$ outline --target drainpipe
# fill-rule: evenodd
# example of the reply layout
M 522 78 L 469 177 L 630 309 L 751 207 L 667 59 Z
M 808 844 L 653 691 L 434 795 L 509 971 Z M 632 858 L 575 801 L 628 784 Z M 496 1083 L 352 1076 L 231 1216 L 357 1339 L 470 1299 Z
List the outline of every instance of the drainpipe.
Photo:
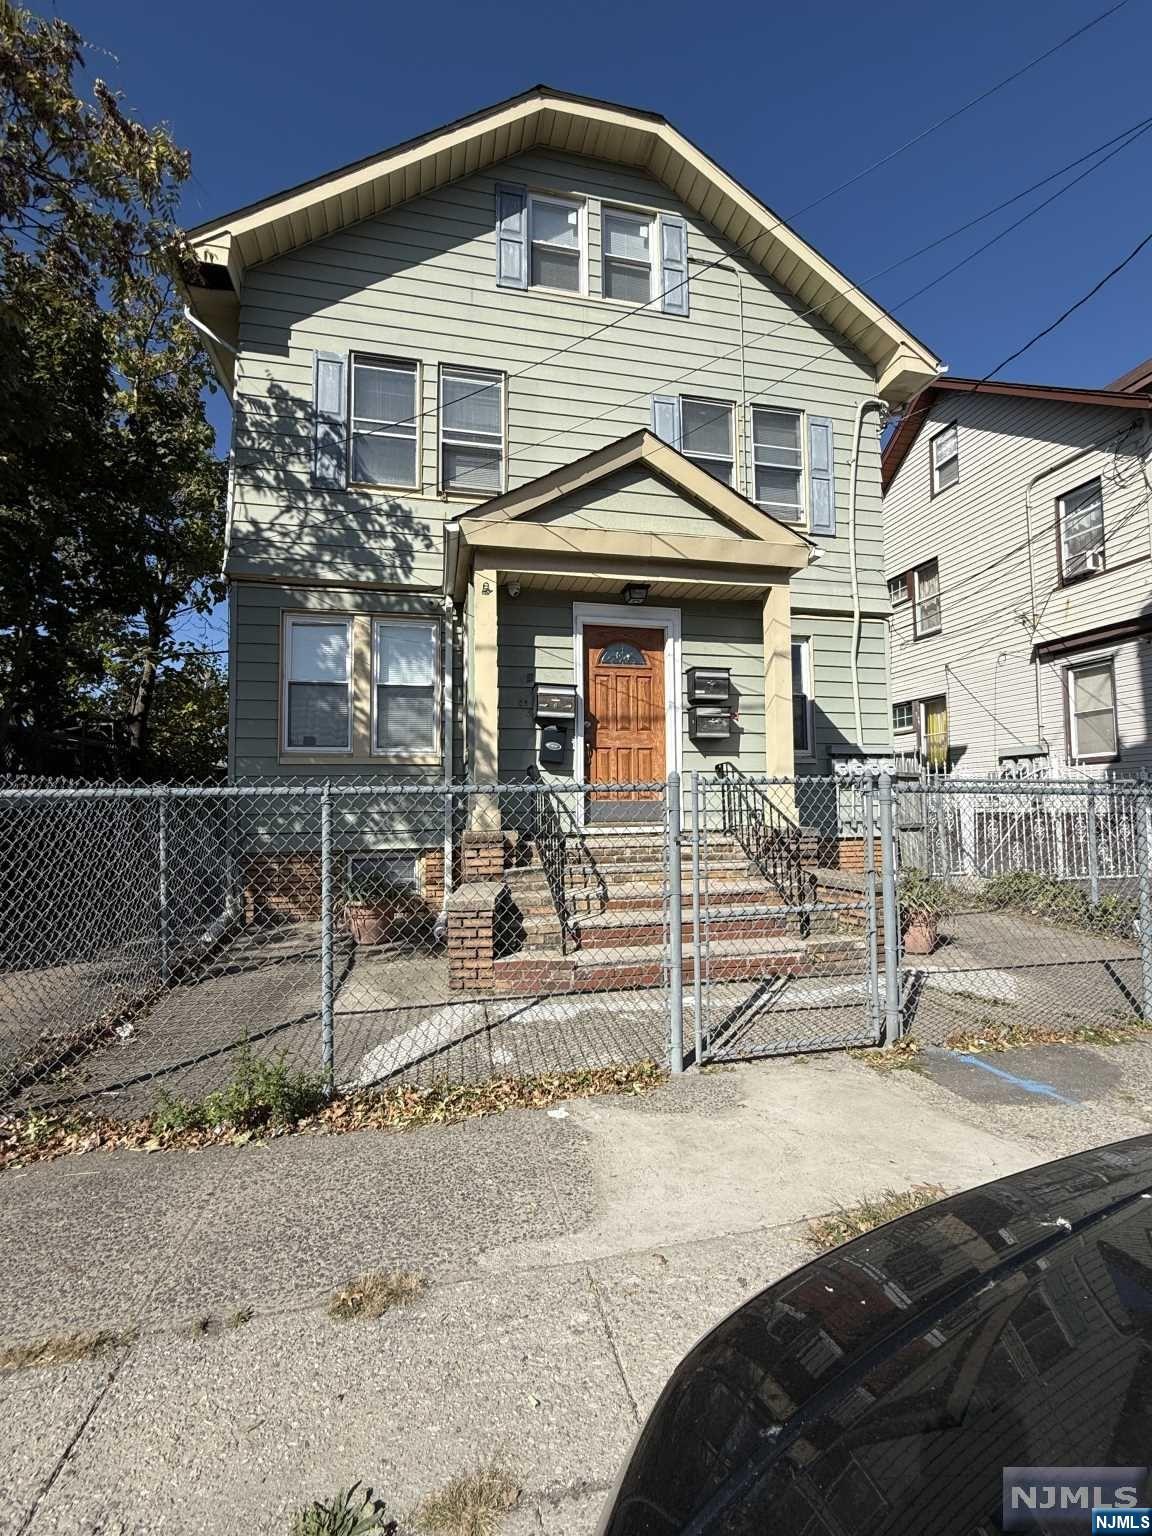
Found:
M 203 334 L 215 345 L 238 357 L 239 353 L 237 348 L 217 335 L 192 312 L 187 303 L 182 310 L 184 320 Z
M 857 483 L 864 413 L 871 406 L 883 410 L 885 403 L 878 397 L 866 397 L 858 403 L 856 411 L 852 453 L 849 474 L 848 546 L 851 586 L 853 623 L 851 653 L 851 670 L 855 729 L 859 749 L 863 752 L 864 745 L 863 736 L 862 705 L 859 676 L 859 652 L 862 629 L 862 620 L 856 532 L 857 518 Z

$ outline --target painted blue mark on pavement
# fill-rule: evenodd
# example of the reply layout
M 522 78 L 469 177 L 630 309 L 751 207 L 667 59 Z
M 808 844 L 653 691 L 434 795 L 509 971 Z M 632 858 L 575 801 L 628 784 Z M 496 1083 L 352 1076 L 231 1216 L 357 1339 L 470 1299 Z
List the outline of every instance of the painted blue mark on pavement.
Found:
M 1062 1094 L 1049 1084 L 1020 1077 L 1004 1069 L 995 1066 L 975 1055 L 960 1052 L 957 1059 L 968 1064 L 981 1068 L 1012 1084 L 1023 1091 L 1048 1098 L 1073 1107 L 1083 1107 L 1078 1101 Z

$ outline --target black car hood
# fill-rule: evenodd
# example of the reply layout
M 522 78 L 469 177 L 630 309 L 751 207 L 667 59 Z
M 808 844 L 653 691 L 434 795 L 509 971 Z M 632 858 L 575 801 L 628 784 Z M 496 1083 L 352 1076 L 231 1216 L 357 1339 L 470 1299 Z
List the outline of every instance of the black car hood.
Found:
M 801 1268 L 744 1304 L 694 1346 L 665 1389 L 634 1449 L 603 1529 L 605 1536 L 824 1536 L 875 1536 L 889 1532 L 977 1535 L 999 1531 L 1002 1467 L 1142 1465 L 1152 1463 L 1152 1135 L 1083 1153 L 982 1186 L 895 1221 Z

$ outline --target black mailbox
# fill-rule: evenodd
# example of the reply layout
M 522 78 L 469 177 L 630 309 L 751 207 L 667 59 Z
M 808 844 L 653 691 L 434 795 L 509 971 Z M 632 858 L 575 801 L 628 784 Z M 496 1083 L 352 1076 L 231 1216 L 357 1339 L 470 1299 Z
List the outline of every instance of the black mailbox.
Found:
M 687 676 L 688 699 L 690 703 L 727 702 L 730 696 L 730 671 L 726 668 L 705 668 L 695 667 L 688 669 Z
M 539 756 L 542 763 L 549 766 L 558 767 L 562 766 L 566 755 L 568 734 L 563 724 L 543 724 L 540 734 Z
M 574 685 L 546 685 L 538 683 L 534 685 L 533 700 L 533 711 L 535 720 L 542 722 L 551 721 L 574 723 L 576 718 L 576 689 Z
M 692 707 L 689 712 L 689 735 L 696 739 L 723 739 L 731 736 L 733 726 L 731 710 L 727 707 L 713 706 Z

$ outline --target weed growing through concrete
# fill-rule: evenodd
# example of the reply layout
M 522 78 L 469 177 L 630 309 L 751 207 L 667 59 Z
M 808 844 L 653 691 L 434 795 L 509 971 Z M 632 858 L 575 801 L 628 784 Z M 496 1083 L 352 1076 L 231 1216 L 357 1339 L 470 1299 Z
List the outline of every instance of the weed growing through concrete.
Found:
M 496 1457 L 456 1477 L 422 1501 L 410 1518 L 416 1530 L 429 1536 L 493 1536 L 504 1514 L 518 1503 L 520 1489 L 503 1460 Z
M 114 1348 L 130 1345 L 136 1337 L 135 1330 L 115 1331 L 109 1329 L 52 1336 L 37 1341 L 0 1347 L 0 1371 L 10 1371 L 73 1363 L 93 1359 Z
M 650 1059 L 636 1063 L 519 1077 L 499 1077 L 463 1084 L 439 1083 L 421 1087 L 405 1084 L 352 1092 L 310 1110 L 292 1122 L 280 1118 L 280 1111 L 267 1106 L 269 1118 L 254 1131 L 249 1113 L 245 1126 L 214 1118 L 223 1102 L 216 1094 L 195 1102 L 161 1095 L 155 1115 L 131 1121 L 84 1113 L 0 1115 L 0 1171 L 54 1158 L 102 1150 L 129 1149 L 151 1151 L 233 1145 L 295 1133 L 325 1135 L 372 1129 L 398 1131 L 453 1124 L 518 1108 L 547 1108 L 569 1099 L 608 1095 L 635 1095 L 651 1091 L 666 1081 L 666 1071 Z M 276 1103 L 284 1107 L 290 1100 L 277 1091 Z
M 231 1078 L 225 1086 L 196 1101 L 173 1096 L 162 1089 L 151 1117 L 156 1131 L 196 1131 L 225 1125 L 241 1131 L 258 1129 L 265 1126 L 291 1126 L 322 1108 L 328 1099 L 327 1079 L 324 1074 L 290 1069 L 283 1055 L 265 1059 L 257 1056 L 246 1045 L 238 1051 Z
M 398 1270 L 389 1272 L 369 1272 L 353 1280 L 332 1295 L 328 1304 L 329 1315 L 336 1320 L 341 1321 L 377 1319 L 393 1308 L 411 1303 L 423 1293 L 427 1286 L 426 1276 L 419 1272 Z
M 224 1323 L 225 1327 L 230 1330 L 235 1330 L 245 1325 L 252 1320 L 255 1314 L 254 1309 L 250 1306 L 240 1306 L 225 1316 Z
M 362 1488 L 357 1484 L 346 1490 L 340 1490 L 330 1501 L 317 1501 L 296 1513 L 290 1522 L 288 1536 L 391 1536 L 397 1529 L 394 1521 L 385 1517 L 385 1504 L 376 1498 L 371 1487 Z
M 815 1219 L 808 1223 L 806 1238 L 810 1246 L 824 1252 L 865 1234 L 885 1223 L 923 1208 L 944 1197 L 947 1193 L 940 1185 L 920 1184 L 903 1191 L 886 1190 L 851 1207 L 841 1207 L 829 1215 Z

